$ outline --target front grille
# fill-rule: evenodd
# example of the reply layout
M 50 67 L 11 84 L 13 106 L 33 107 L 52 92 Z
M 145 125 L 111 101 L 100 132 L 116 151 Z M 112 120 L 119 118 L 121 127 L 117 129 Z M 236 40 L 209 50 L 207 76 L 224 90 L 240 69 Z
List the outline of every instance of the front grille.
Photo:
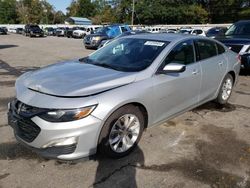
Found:
M 61 155 L 70 154 L 74 152 L 76 148 L 76 144 L 71 144 L 73 145 L 64 146 L 50 147 L 45 149 L 44 151 L 49 153 L 52 154 L 57 155 Z
M 239 53 L 240 52 L 243 46 L 244 45 L 233 45 L 229 44 L 226 46 L 230 47 L 228 48 L 237 53 Z
M 91 38 L 92 37 L 87 36 L 86 38 L 86 42 L 90 42 Z
M 8 118 L 10 123 L 14 129 L 16 133 L 16 135 L 27 142 L 32 142 L 39 134 L 41 130 L 40 127 L 35 124 L 31 119 L 34 116 L 43 110 L 45 109 L 41 109 L 27 105 L 17 100 L 14 100 L 11 104 L 9 113 L 8 114 L 9 117 Z
M 26 141 L 27 142 L 32 142 L 39 134 L 41 130 L 40 127 L 38 127 L 35 123 L 30 120 L 25 120 L 19 119 L 17 122 L 16 132 L 17 136 Z

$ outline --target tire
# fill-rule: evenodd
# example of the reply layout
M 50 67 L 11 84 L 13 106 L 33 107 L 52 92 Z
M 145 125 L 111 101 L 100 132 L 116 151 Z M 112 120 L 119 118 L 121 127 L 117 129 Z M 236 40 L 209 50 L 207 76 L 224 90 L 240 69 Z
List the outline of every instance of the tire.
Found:
M 137 145 L 140 139 L 144 129 L 145 125 L 145 119 L 142 113 L 139 108 L 133 105 L 127 105 L 122 107 L 113 113 L 106 121 L 104 125 L 100 134 L 99 140 L 98 151 L 104 155 L 108 157 L 115 158 L 120 158 L 125 156 L 132 152 Z M 125 124 L 129 125 L 129 128 L 126 128 Z M 130 120 L 132 123 L 129 124 Z M 127 124 L 126 122 L 127 119 Z
M 231 74 L 227 74 L 223 80 L 222 85 L 220 87 L 219 93 L 215 101 L 217 103 L 222 105 L 227 103 L 231 95 L 232 91 L 233 88 L 234 80 Z

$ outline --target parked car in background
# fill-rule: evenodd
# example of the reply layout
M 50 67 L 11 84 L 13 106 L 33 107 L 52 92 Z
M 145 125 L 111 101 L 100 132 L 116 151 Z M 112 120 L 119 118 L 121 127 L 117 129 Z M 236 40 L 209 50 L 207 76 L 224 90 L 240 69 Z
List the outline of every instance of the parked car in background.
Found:
M 90 48 L 97 49 L 103 40 L 107 40 L 112 39 L 116 37 L 124 32 L 126 32 L 131 31 L 130 27 L 126 25 L 109 25 L 111 26 L 106 26 L 98 29 L 92 34 L 87 35 L 85 36 L 83 41 L 85 48 Z
M 212 100 L 222 105 L 228 101 L 238 77 L 240 66 L 236 54 L 217 41 L 205 37 L 175 34 L 144 34 L 126 36 L 116 40 L 86 57 L 81 59 L 48 66 L 39 70 L 27 72 L 17 79 L 15 84 L 16 90 L 16 98 L 9 104 L 8 121 L 14 130 L 15 137 L 23 145 L 46 157 L 67 160 L 71 160 L 95 154 L 97 151 L 109 157 L 118 158 L 128 155 L 137 145 L 145 129 L 152 126 L 161 124 L 167 120 Z
M 206 36 L 211 38 L 215 38 L 220 36 L 224 36 L 225 32 L 227 31 L 227 27 L 214 27 L 212 28 L 211 28 L 206 32 Z
M 25 24 L 24 31 L 25 32 L 23 32 L 25 36 L 34 37 L 44 37 L 44 32 L 38 25 L 34 24 L 27 24 L 26 26 Z
M 62 37 L 66 36 L 66 33 L 69 28 L 67 27 L 59 27 L 55 30 L 57 31 L 55 32 L 57 37 Z
M 68 28 L 66 31 L 66 37 L 71 38 L 73 37 L 73 31 L 78 29 L 80 27 L 71 27 L 73 28 Z
M 198 35 L 202 36 L 206 36 L 205 32 L 201 29 L 196 29 L 184 28 L 186 29 L 181 29 L 180 28 L 179 33 L 185 34 Z
M 93 34 L 94 34 L 96 30 L 103 27 L 104 26 L 98 25 L 94 25 L 92 26 L 86 26 L 86 35 Z
M 148 32 L 153 33 L 158 33 L 162 30 L 161 29 L 160 27 L 150 27 L 146 29 Z
M 79 27 L 73 31 L 72 36 L 74 38 L 84 38 L 86 34 L 86 28 L 82 27 Z
M 16 28 L 8 28 L 8 31 L 11 33 L 16 33 Z
M 24 30 L 23 28 L 16 28 L 16 33 L 19 34 L 23 34 Z
M 7 32 L 5 28 L 1 27 L 0 28 L 0 35 L 7 35 Z
M 241 68 L 246 70 L 249 71 L 250 71 L 250 20 L 242 20 L 244 21 L 239 21 L 230 26 L 225 35 L 221 37 L 222 36 L 215 38 L 225 44 L 230 49 L 235 52 L 239 54 L 239 58 L 241 59 Z
M 167 33 L 177 33 L 177 29 L 167 29 Z
M 102 41 L 98 48 L 100 48 L 106 45 L 112 41 L 119 38 L 130 35 L 141 34 L 151 33 L 145 30 L 131 30 L 133 31 L 129 31 L 122 33 L 116 37 L 112 39 L 104 40 Z
M 55 36 L 56 32 L 54 28 L 52 27 L 46 27 L 44 30 L 45 35 L 48 36 Z

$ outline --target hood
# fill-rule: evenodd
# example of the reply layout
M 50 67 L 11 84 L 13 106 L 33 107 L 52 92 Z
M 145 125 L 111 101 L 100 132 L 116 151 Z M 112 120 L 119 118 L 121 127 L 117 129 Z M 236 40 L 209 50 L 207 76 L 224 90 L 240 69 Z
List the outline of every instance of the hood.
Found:
M 90 34 L 86 36 L 88 37 L 92 37 L 90 38 L 95 37 L 107 37 L 107 35 L 103 33 L 93 33 L 95 34 Z
M 96 94 L 131 83 L 135 80 L 136 73 L 121 72 L 114 70 L 93 65 L 84 63 L 77 61 L 70 61 L 72 62 L 59 63 L 40 69 L 36 71 L 25 74 L 19 79 L 18 83 L 22 84 L 26 87 L 32 90 L 42 93 L 50 95 L 65 97 L 74 97 L 87 96 Z
M 76 30 L 74 30 L 73 33 L 85 33 L 85 31 L 78 29 Z
M 216 39 L 225 44 L 232 44 L 243 45 L 250 44 L 250 36 L 246 35 L 232 35 L 232 36 L 216 37 Z
M 37 32 L 41 32 L 43 30 L 37 27 L 34 28 L 30 28 L 30 31 Z

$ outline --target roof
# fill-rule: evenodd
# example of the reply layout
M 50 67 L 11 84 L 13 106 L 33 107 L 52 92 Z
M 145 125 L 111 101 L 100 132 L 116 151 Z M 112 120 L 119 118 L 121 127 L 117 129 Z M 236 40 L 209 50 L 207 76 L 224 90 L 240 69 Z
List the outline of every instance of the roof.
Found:
M 82 22 L 89 22 L 92 21 L 86 18 L 80 17 L 68 17 L 71 19 L 75 21 Z
M 136 38 L 152 40 L 156 40 L 169 42 L 177 40 L 185 39 L 198 38 L 205 38 L 203 37 L 192 35 L 182 34 L 162 33 L 158 33 L 156 34 L 146 34 L 130 35 L 126 37 L 131 38 Z
M 80 17 L 70 17 L 66 19 L 65 22 L 66 23 L 74 24 L 83 25 L 92 25 L 92 21 L 86 18 Z

